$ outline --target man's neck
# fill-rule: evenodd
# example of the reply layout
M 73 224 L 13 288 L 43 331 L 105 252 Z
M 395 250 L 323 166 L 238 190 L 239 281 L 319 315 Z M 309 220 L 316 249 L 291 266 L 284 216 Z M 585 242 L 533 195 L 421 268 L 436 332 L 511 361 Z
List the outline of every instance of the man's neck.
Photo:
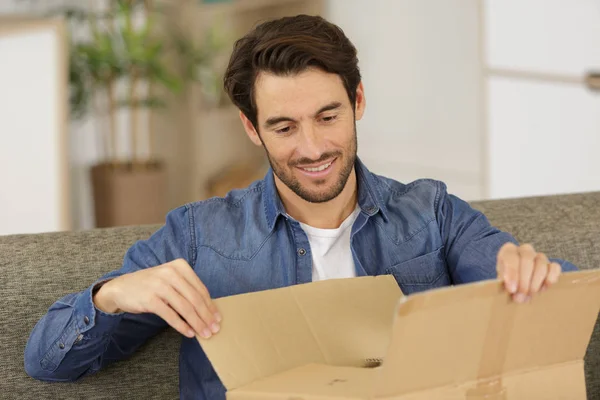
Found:
M 327 229 L 333 229 L 338 228 L 347 217 L 355 210 L 357 202 L 357 182 L 355 169 L 353 169 L 343 190 L 336 198 L 324 203 L 311 203 L 301 198 L 291 190 L 281 181 L 275 175 L 275 181 L 277 189 L 287 214 L 296 220 L 303 223 L 316 228 Z

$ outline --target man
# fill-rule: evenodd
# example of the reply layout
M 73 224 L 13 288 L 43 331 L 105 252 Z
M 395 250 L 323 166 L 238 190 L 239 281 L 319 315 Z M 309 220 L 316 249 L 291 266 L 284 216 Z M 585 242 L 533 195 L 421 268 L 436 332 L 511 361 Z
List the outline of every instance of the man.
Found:
M 243 190 L 233 191 L 226 196 L 186 205 L 169 213 L 165 225 L 148 240 L 138 242 L 127 251 L 122 268 L 106 275 L 84 291 L 66 296 L 55 303 L 32 331 L 25 353 L 25 368 L 31 376 L 45 381 L 72 381 L 132 354 L 141 344 L 168 325 L 183 334 L 180 357 L 180 395 L 186 399 L 224 399 L 224 389 L 194 336 L 208 337 L 218 333 L 222 317 L 211 299 L 324 279 L 369 275 L 392 274 L 405 294 L 453 284 L 500 278 L 515 301 L 523 303 L 555 282 L 562 270 L 574 270 L 575 266 L 563 261 L 552 261 L 529 245 L 518 246 L 510 235 L 490 226 L 485 216 L 448 192 L 444 183 L 424 179 L 406 185 L 371 173 L 358 159 L 355 122 L 363 117 L 366 101 L 355 48 L 339 28 L 319 17 L 296 16 L 263 23 L 236 43 L 224 80 L 227 93 L 240 111 L 240 117 L 249 139 L 265 150 L 272 168 L 264 179 Z

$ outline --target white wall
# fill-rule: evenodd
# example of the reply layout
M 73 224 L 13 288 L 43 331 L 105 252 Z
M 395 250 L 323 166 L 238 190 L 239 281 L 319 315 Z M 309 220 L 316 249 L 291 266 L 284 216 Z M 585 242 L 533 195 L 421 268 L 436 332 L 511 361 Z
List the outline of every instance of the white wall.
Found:
M 367 109 L 363 121 L 358 125 L 359 137 L 359 154 L 373 171 L 406 182 L 423 177 L 441 179 L 447 183 L 451 191 L 467 199 L 476 199 L 482 196 L 480 116 L 481 112 L 481 77 L 479 43 L 479 18 L 477 0 L 329 0 L 327 17 L 342 28 L 358 49 L 360 66 L 367 97 Z

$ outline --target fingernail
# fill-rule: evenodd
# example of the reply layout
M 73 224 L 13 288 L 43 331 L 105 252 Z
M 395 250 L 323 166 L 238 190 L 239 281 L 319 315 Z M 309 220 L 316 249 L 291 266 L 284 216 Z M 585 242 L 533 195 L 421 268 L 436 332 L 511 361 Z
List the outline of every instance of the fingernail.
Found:
M 531 300 L 533 298 L 529 295 L 525 297 L 524 301 L 525 303 L 529 303 Z
M 547 290 L 547 285 L 546 287 L 545 285 L 541 287 L 540 292 L 542 292 L 546 290 Z
M 191 338 L 195 337 L 195 333 L 194 331 L 190 329 L 190 330 L 187 331 L 187 335 L 190 339 Z
M 518 293 L 514 295 L 514 301 L 518 303 L 523 303 L 525 301 L 526 295 L 522 293 Z
M 221 314 L 217 312 L 217 313 L 214 314 L 214 318 L 215 318 L 217 322 L 221 322 L 222 320 Z
M 211 331 L 208 329 L 206 328 L 202 331 L 201 336 L 202 337 L 206 339 L 210 338 L 212 335 Z
M 213 323 L 210 327 L 210 328 L 213 334 L 214 333 L 218 333 L 220 329 L 220 325 L 217 323 Z
M 508 291 L 512 294 L 516 293 L 517 289 L 517 283 L 513 281 L 511 281 L 507 283 L 507 287 Z

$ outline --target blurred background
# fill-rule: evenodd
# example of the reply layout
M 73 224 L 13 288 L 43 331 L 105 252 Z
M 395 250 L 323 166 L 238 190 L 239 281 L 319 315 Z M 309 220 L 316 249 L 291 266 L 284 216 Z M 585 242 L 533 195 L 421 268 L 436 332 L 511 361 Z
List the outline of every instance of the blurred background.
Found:
M 0 0 L 0 234 L 26 233 L 163 222 L 167 211 L 188 202 L 219 196 L 263 177 L 268 167 L 263 152 L 246 138 L 236 111 L 224 94 L 221 79 L 234 41 L 260 21 L 297 13 L 320 14 L 340 26 L 357 47 L 367 98 L 366 116 L 358 123 L 359 155 L 372 171 L 407 183 L 420 177 L 444 180 L 451 192 L 467 200 L 531 196 L 600 190 L 600 0 L 579 0 L 131 0 Z

